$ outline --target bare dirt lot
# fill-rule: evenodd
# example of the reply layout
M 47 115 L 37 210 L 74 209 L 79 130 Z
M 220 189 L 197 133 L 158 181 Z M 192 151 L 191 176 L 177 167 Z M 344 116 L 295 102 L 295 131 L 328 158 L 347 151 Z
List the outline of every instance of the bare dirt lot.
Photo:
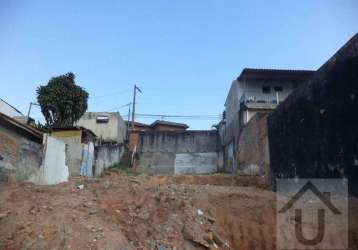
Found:
M 120 250 L 131 249 L 249 249 L 276 249 L 275 241 L 276 237 L 276 198 L 275 193 L 261 188 L 246 186 L 252 184 L 225 176 L 191 176 L 183 177 L 132 175 L 109 172 L 101 179 L 73 179 L 69 182 L 53 186 L 37 186 L 30 184 L 0 184 L 0 249 L 116 249 Z M 358 249 L 358 202 L 352 198 L 350 212 L 350 249 Z

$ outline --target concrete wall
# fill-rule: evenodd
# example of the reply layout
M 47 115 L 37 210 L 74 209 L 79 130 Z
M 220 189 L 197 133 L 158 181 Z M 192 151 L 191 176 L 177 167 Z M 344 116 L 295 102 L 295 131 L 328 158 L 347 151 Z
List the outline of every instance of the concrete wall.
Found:
M 205 174 L 216 173 L 218 170 L 218 154 L 215 152 L 211 153 L 188 153 L 176 154 L 174 169 L 174 173 L 179 175 L 192 174 Z
M 36 184 L 47 185 L 52 185 L 68 181 L 69 176 L 69 172 L 68 168 L 65 163 L 66 156 L 65 149 L 65 143 L 58 139 L 52 136 L 44 135 L 44 143 L 43 141 L 44 149 L 44 159 L 40 170 L 28 179 Z
M 42 144 L 34 142 L 20 135 L 12 130 L 0 125 L 0 181 L 25 181 L 34 173 L 39 170 L 42 160 Z
M 63 130 L 65 131 L 59 131 L 53 132 L 50 134 L 60 140 L 66 144 L 66 165 L 68 166 L 70 173 L 71 176 L 79 176 L 81 173 L 81 168 L 83 152 L 83 145 L 81 144 L 82 132 L 81 130 L 71 130 L 67 131 Z
M 176 153 L 170 152 L 140 152 L 139 155 L 139 171 L 144 173 L 153 174 L 174 174 L 174 167 L 175 163 Z
M 348 178 L 350 193 L 358 196 L 358 123 L 357 115 L 358 104 L 358 34 L 319 69 L 315 76 L 286 99 L 269 118 L 269 135 L 271 170 L 275 177 L 288 178 L 298 177 L 303 178 Z
M 240 134 L 239 141 L 237 146 L 238 150 L 237 154 L 238 172 L 239 175 L 254 175 L 265 176 L 269 184 L 270 182 L 270 170 L 269 147 L 267 125 L 267 120 L 268 114 L 257 113 L 250 121 L 242 130 Z
M 239 109 L 240 109 L 240 105 L 239 101 L 242 93 L 242 85 L 236 80 L 234 80 L 231 85 L 228 95 L 225 102 L 226 120 L 229 125 L 234 119 L 235 121 L 235 114 L 238 113 Z
M 123 143 L 125 139 L 126 133 L 126 126 L 124 121 L 118 112 L 86 112 L 77 123 L 77 125 L 88 129 L 95 133 L 97 137 L 105 141 L 113 141 L 119 143 Z M 105 123 L 97 122 L 97 116 L 108 116 L 109 120 Z
M 120 162 L 123 156 L 125 150 L 125 146 L 122 144 L 114 144 L 106 143 L 95 148 L 96 155 L 95 156 L 95 175 L 96 177 L 101 176 L 101 175 L 105 169 L 109 168 L 111 166 Z
M 140 171 L 148 173 L 162 173 L 166 174 L 183 173 L 209 173 L 216 172 L 219 158 L 218 159 L 219 143 L 218 132 L 213 130 L 214 131 L 195 131 L 173 132 L 169 131 L 151 132 L 143 132 L 139 133 L 139 139 L 140 143 L 138 148 L 139 156 L 139 167 Z
M 173 132 L 169 131 L 151 132 L 145 132 L 139 133 L 140 139 L 140 145 L 138 149 L 142 152 L 164 152 L 183 153 L 206 152 L 216 152 L 218 148 L 218 136 L 217 131 L 211 130 L 213 131 L 195 131 Z

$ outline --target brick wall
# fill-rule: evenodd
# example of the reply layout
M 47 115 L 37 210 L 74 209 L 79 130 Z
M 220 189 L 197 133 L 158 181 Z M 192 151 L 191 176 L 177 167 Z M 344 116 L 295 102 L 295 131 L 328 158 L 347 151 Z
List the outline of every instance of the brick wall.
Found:
M 268 185 L 270 182 L 270 171 L 269 146 L 267 130 L 267 120 L 268 114 L 257 113 L 243 128 L 240 134 L 239 140 L 237 148 L 238 148 L 237 158 L 238 166 L 238 175 L 255 175 L 264 176 Z

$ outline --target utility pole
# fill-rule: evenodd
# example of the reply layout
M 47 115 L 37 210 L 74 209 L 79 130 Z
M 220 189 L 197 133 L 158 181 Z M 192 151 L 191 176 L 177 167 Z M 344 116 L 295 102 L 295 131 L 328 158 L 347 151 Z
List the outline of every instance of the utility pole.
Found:
M 128 108 L 129 106 L 127 121 L 127 132 L 126 135 L 128 141 L 129 138 L 129 132 L 130 122 L 131 108 L 131 103 L 129 103 Z
M 132 118 L 132 131 L 134 128 L 135 113 L 136 97 L 137 89 L 141 94 L 142 92 L 135 84 L 134 86 L 133 101 Z
M 32 106 L 32 105 L 36 105 L 39 106 L 39 104 L 31 102 L 30 103 L 27 115 L 27 122 L 25 123 L 29 124 L 30 122 L 30 114 Z

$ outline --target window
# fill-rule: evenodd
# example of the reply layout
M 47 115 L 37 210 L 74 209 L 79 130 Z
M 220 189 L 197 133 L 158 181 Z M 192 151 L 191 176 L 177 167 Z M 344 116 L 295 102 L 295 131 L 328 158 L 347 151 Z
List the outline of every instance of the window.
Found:
M 104 116 L 97 116 L 96 119 L 97 123 L 108 123 L 109 119 L 109 117 L 107 116 L 102 115 Z
M 265 93 L 271 93 L 271 87 L 269 86 L 265 86 L 265 84 L 262 88 L 262 92 Z
M 275 92 L 282 92 L 283 91 L 283 87 L 281 86 L 275 86 L 274 88 Z

